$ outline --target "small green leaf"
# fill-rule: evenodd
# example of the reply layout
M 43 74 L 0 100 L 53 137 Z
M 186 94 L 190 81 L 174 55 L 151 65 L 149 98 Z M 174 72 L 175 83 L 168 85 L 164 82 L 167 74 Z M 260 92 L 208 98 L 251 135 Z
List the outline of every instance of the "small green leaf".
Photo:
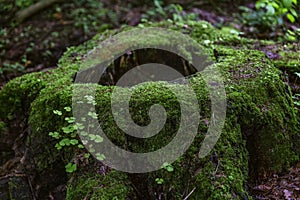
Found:
M 256 9 L 264 8 L 266 5 L 264 2 L 258 1 L 257 1 L 255 5 Z
M 155 180 L 157 184 L 163 184 L 164 180 L 161 178 L 156 178 Z
M 74 129 L 78 129 L 81 130 L 85 128 L 85 126 L 84 125 L 80 123 L 76 123 L 75 126 L 76 128 Z
M 55 146 L 58 150 L 62 149 L 62 147 L 58 142 Z
M 82 140 L 83 145 L 87 145 L 88 143 L 88 141 L 86 140 Z
M 97 119 L 97 113 L 89 111 L 88 114 L 88 116 L 92 117 L 93 119 Z
M 89 134 L 90 141 L 91 140 L 95 140 L 96 139 L 96 135 L 94 134 Z
M 300 102 L 298 101 L 294 101 L 294 104 L 298 106 L 300 106 Z
M 68 112 L 72 111 L 71 110 L 71 108 L 69 107 L 64 107 L 64 109 Z
M 281 14 L 282 12 L 283 14 L 288 12 L 288 9 L 286 8 L 282 8 L 281 10 Z
M 292 35 L 296 35 L 295 32 L 291 31 L 292 30 L 287 30 L 288 34 Z
M 68 125 L 70 126 L 64 127 L 62 128 L 63 132 L 67 134 L 73 132 L 75 129 L 73 125 Z
M 71 142 L 70 144 L 70 139 L 66 138 L 63 139 L 58 143 L 62 146 L 70 146 Z
M 59 143 L 60 146 L 65 146 L 65 141 L 63 140 L 62 139 Z
M 74 145 L 78 144 L 78 140 L 76 139 L 71 139 L 70 142 L 70 144 Z
M 280 6 L 275 2 L 271 2 L 271 5 L 276 9 L 278 9 Z
M 60 134 L 57 132 L 49 132 L 49 136 L 54 137 L 52 138 L 59 139 L 60 138 Z
M 62 112 L 58 110 L 53 110 L 53 113 L 60 116 L 61 114 L 62 116 Z
M 89 148 L 89 152 L 94 153 L 96 150 L 92 147 L 90 146 Z
M 169 172 L 175 171 L 174 170 L 174 169 L 172 165 L 166 162 L 162 164 L 164 165 L 161 167 L 165 169 Z
M 291 8 L 290 11 L 293 16 L 296 17 L 298 16 L 297 11 L 296 13 L 295 9 Z
M 292 14 L 288 13 L 287 16 L 287 17 L 291 23 L 294 23 L 295 22 L 295 18 L 294 17 Z
M 89 95 L 86 95 L 85 97 L 87 100 L 88 105 L 89 104 L 96 105 L 96 103 L 93 96 Z
M 97 152 L 96 157 L 97 159 L 101 161 L 102 161 L 106 158 L 104 154 L 98 153 Z
M 95 98 L 91 95 L 85 95 L 84 97 L 88 100 L 93 100 Z
M 290 41 L 295 41 L 298 39 L 294 36 L 289 34 L 286 34 L 286 39 Z
M 85 131 L 81 131 L 80 134 L 82 136 L 87 136 L 89 134 Z
M 96 136 L 95 141 L 96 143 L 100 143 L 103 142 L 103 138 L 101 136 L 97 135 Z
M 77 170 L 77 165 L 70 162 L 65 166 L 66 172 L 71 173 Z
M 70 146 L 71 142 L 70 144 L 70 139 L 65 138 L 65 142 L 66 146 Z
M 72 123 L 75 122 L 75 118 L 73 117 L 66 117 L 65 119 L 68 123 Z

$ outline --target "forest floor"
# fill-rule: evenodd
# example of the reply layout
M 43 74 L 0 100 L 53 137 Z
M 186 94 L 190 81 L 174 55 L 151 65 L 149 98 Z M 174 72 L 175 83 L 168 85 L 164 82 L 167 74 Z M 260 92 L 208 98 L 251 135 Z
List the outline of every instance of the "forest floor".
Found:
M 76 46 L 93 37 L 98 31 L 109 28 L 110 29 L 118 28 L 125 24 L 135 26 L 144 18 L 151 20 L 156 15 L 150 12 L 158 10 L 148 5 L 130 4 L 123 3 L 119 5 L 111 5 L 111 1 L 104 0 L 96 3 L 91 1 L 86 4 L 80 1 L 77 3 L 66 3 L 55 5 L 48 9 L 30 17 L 29 19 L 18 25 L 9 21 L 9 16 L 7 22 L 2 22 L 0 34 L 0 89 L 10 80 L 23 74 L 32 72 L 41 71 L 57 67 L 57 62 L 67 48 L 71 46 Z M 300 162 L 287 172 L 279 175 L 275 174 L 262 182 L 254 184 L 248 188 L 252 192 L 254 199 L 284 199 L 289 200 L 296 199 L 300 200 Z M 238 13 L 238 6 L 232 5 L 225 10 L 221 9 L 217 10 L 210 5 L 195 5 L 186 6 L 188 11 L 195 14 L 198 19 L 205 20 L 217 27 L 230 25 L 241 31 L 248 33 L 250 34 L 245 36 L 253 37 L 250 28 L 246 28 L 236 20 Z M 272 34 L 260 35 L 259 38 L 264 38 L 268 39 Z M 252 7 L 252 3 L 244 6 Z M 156 20 L 164 19 L 158 17 Z M 101 12 L 97 11 L 101 7 Z M 169 8 L 170 13 L 173 10 Z

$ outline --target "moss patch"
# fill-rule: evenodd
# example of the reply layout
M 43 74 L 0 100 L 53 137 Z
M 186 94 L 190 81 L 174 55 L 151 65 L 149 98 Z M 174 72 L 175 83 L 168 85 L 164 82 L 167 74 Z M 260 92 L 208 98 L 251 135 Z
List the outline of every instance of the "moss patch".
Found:
M 290 72 L 299 72 L 300 70 L 300 51 L 296 51 L 298 52 L 283 52 L 279 55 L 283 58 L 277 61 L 274 61 L 274 64 L 280 68 L 280 69 L 284 71 L 287 70 Z
M 87 174 L 82 176 L 77 179 L 73 179 L 73 182 L 68 185 L 66 200 L 76 200 L 89 199 L 94 200 L 103 199 L 126 200 L 127 196 L 132 191 L 127 187 L 128 183 L 126 175 L 122 173 L 116 171 L 112 171 L 105 175 L 95 174 Z

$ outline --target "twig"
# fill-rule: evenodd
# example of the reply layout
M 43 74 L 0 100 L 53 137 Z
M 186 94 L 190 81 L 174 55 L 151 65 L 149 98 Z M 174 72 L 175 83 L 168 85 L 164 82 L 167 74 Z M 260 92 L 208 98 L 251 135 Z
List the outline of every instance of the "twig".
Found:
M 27 8 L 24 9 L 17 12 L 15 16 L 15 20 L 20 23 L 26 19 L 27 18 L 42 10 L 51 5 L 57 2 L 61 1 L 63 0 L 42 0 L 32 5 Z
M 195 186 L 193 189 L 183 200 L 187 200 L 192 194 L 195 190 L 196 188 Z
M 219 159 L 215 170 L 213 174 L 215 176 L 218 170 L 218 168 L 220 163 Z

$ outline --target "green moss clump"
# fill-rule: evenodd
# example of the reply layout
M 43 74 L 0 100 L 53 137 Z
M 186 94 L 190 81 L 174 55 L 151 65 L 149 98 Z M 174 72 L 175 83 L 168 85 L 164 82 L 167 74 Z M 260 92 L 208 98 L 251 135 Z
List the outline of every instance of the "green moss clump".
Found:
M 273 61 L 275 66 L 279 68 L 280 70 L 285 71 L 292 73 L 296 72 L 300 72 L 300 52 L 299 50 L 297 51 L 286 51 L 280 52 L 280 57 L 282 58 Z
M 50 131 L 57 131 L 61 134 L 63 134 L 62 128 L 68 125 L 65 121 L 65 117 L 71 117 L 70 113 L 65 112 L 64 107 L 71 106 L 72 94 L 72 87 L 68 86 L 64 87 L 62 83 L 60 90 L 56 87 L 49 87 L 40 92 L 39 98 L 32 102 L 32 106 L 31 113 L 29 118 L 29 122 L 32 130 L 28 140 L 26 144 L 32 146 L 31 150 L 34 155 L 34 159 L 37 166 L 36 165 L 38 171 L 42 171 L 51 166 L 58 160 L 62 158 L 67 162 L 74 154 L 70 148 L 66 148 L 65 153 L 62 151 L 58 151 L 55 147 L 56 142 L 59 142 L 48 135 Z M 62 111 L 63 115 L 62 116 L 58 116 L 54 114 L 54 110 Z
M 128 196 L 132 189 L 128 187 L 129 183 L 125 174 L 115 171 L 109 171 L 107 175 L 93 174 L 87 174 L 78 178 L 73 180 L 73 182 L 68 185 L 66 200 L 78 200 L 87 199 L 96 200 L 100 199 L 107 200 L 126 200 Z
M 46 73 L 34 73 L 32 74 L 28 74 L 17 78 L 11 81 L 1 90 L 0 97 L 1 108 L 0 109 L 0 118 L 8 120 L 13 119 L 17 117 L 24 116 L 28 115 L 31 102 L 36 98 L 41 89 L 47 85 L 47 78 L 50 75 Z
M 116 34 L 116 31 L 102 33 L 83 45 L 69 49 L 61 60 L 57 69 L 44 73 L 34 73 L 11 81 L 0 93 L 0 103 L 5 103 L 6 107 L 1 108 L 4 114 L 1 118 L 14 115 L 27 110 L 31 127 L 28 145 L 31 146 L 38 171 L 43 171 L 59 162 L 63 165 L 75 158 L 79 150 L 71 147 L 58 151 L 53 145 L 59 141 L 49 137 L 48 132 L 53 131 L 59 131 L 62 135 L 62 128 L 68 125 L 64 117 L 70 117 L 71 113 L 63 112 L 61 116 L 54 115 L 53 110 L 64 111 L 64 107 L 72 107 L 73 90 L 75 86 L 90 87 L 96 88 L 95 100 L 97 104 L 96 109 L 102 128 L 109 139 L 116 145 L 124 149 L 135 152 L 145 152 L 154 151 L 169 143 L 177 133 L 180 120 L 188 121 L 201 116 L 197 134 L 188 150 L 172 164 L 174 171 L 170 172 L 164 169 L 140 175 L 112 171 L 105 175 L 92 175 L 88 172 L 76 173 L 72 175 L 77 179 L 68 185 L 67 199 L 81 199 L 87 197 L 94 199 L 125 199 L 135 192 L 127 185 L 130 183 L 135 186 L 138 199 L 144 196 L 152 198 L 163 193 L 166 199 L 182 199 L 191 193 L 190 199 L 251 199 L 246 187 L 247 181 L 264 178 L 268 175 L 280 172 L 286 169 L 299 158 L 300 152 L 297 118 L 289 88 L 280 79 L 279 72 L 267 58 L 264 53 L 255 50 L 235 49 L 240 42 L 240 37 L 216 30 L 206 22 L 188 22 L 188 28 L 171 23 L 163 22 L 150 26 L 165 27 L 189 34 L 196 40 L 207 47 L 206 52 L 214 59 L 218 61 L 216 65 L 224 80 L 227 98 L 227 115 L 220 139 L 210 153 L 204 159 L 199 159 L 198 154 L 207 130 L 209 121 L 212 117 L 210 110 L 211 104 L 205 82 L 199 74 L 191 78 L 191 85 L 195 92 L 200 110 L 197 116 L 188 116 L 181 118 L 180 106 L 177 98 L 169 89 L 176 88 L 183 97 L 191 97 L 184 85 L 161 82 L 147 83 L 132 87 L 133 93 L 130 103 L 130 111 L 133 121 L 142 126 L 151 123 L 148 112 L 152 105 L 159 104 L 165 108 L 168 117 L 165 125 L 159 134 L 143 140 L 128 136 L 117 125 L 112 115 L 111 106 L 111 95 L 116 86 L 105 86 L 79 83 L 73 84 L 72 77 L 81 66 L 88 66 L 90 60 L 86 60 L 86 55 L 99 49 L 98 44 L 110 35 Z M 129 93 L 129 88 L 121 88 L 124 94 Z M 251 40 L 242 39 L 242 43 L 249 44 Z M 164 179 L 162 184 L 157 183 L 157 178 Z M 187 100 L 183 102 L 192 107 L 191 102 Z M 167 42 L 163 38 L 156 43 Z M 117 102 L 124 101 L 121 95 Z M 63 137 L 69 137 L 66 133 Z
M 294 139 L 300 136 L 298 134 L 297 118 L 292 99 L 290 90 L 286 84 L 281 81 L 280 76 L 280 72 L 273 65 L 271 61 L 267 59 L 263 53 L 258 51 L 247 50 L 240 51 L 227 49 L 225 50 L 221 48 L 225 55 L 219 65 L 231 73 L 227 73 L 223 76 L 228 77 L 227 93 L 229 109 L 227 113 L 237 116 L 243 133 L 247 141 L 247 148 L 250 153 L 250 167 L 251 171 L 250 173 L 252 177 L 256 177 L 263 178 L 276 171 L 286 170 L 293 163 L 299 158 L 299 140 Z

